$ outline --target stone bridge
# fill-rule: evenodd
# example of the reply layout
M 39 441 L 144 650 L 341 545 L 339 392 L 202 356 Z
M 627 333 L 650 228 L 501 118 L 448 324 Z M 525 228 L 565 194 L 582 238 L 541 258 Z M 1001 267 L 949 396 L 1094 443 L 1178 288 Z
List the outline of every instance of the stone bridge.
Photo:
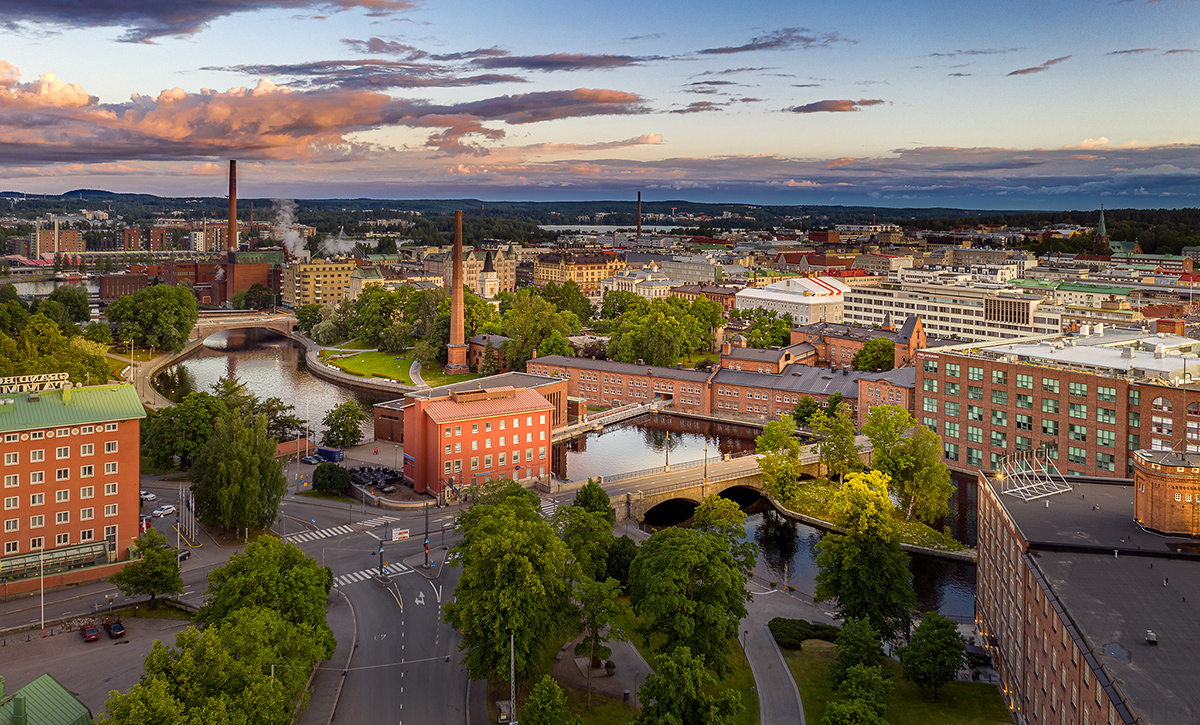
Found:
M 203 339 L 217 333 L 232 329 L 247 329 L 256 328 L 273 330 L 283 335 L 288 335 L 294 330 L 297 323 L 296 317 L 286 314 L 257 313 L 248 312 L 244 314 L 214 315 L 201 315 L 193 329 L 194 339 Z

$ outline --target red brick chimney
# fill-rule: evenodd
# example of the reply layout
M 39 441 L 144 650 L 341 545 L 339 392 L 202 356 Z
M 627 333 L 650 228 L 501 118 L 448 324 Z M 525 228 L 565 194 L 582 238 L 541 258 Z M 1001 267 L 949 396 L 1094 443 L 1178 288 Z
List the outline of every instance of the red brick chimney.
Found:
M 228 250 L 230 253 L 238 251 L 237 214 L 236 164 L 236 160 L 229 161 L 229 181 L 227 238 Z
M 468 348 L 465 342 L 464 317 L 463 268 L 463 254 L 462 211 L 456 211 L 455 216 L 452 258 L 453 267 L 451 296 L 452 311 L 447 363 L 444 370 L 447 374 L 462 374 L 470 371 L 467 361 Z

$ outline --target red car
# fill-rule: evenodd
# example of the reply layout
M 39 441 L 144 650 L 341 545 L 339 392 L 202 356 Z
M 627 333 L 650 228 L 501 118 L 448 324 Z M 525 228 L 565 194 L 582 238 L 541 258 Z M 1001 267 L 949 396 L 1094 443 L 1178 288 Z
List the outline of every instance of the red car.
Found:
M 90 623 L 81 627 L 80 631 L 85 642 L 90 642 L 98 640 L 100 637 L 100 629 L 94 624 Z

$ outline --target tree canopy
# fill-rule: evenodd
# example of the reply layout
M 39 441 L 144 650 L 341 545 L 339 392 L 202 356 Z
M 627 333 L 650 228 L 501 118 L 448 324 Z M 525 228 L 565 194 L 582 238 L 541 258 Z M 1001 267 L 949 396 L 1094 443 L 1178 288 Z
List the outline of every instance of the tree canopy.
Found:
M 965 642 L 954 622 L 934 612 L 925 614 L 913 633 L 911 641 L 900 651 L 904 677 L 919 686 L 933 689 L 935 696 L 939 688 L 954 680 L 957 672 L 966 663 Z
M 132 341 L 140 347 L 152 347 L 165 350 L 179 350 L 185 345 L 198 318 L 197 299 L 189 288 L 183 286 L 155 285 L 116 300 L 105 310 L 108 321 L 118 326 L 118 338 L 124 342 Z
M 370 418 L 358 402 L 352 399 L 348 399 L 327 412 L 322 421 L 326 429 L 322 438 L 323 445 L 339 448 L 348 448 L 359 444 L 363 438 L 362 424 Z
M 847 473 L 861 469 L 862 465 L 859 453 L 860 449 L 856 442 L 856 428 L 849 405 L 830 400 L 828 412 L 819 410 L 810 420 L 811 429 L 820 438 L 817 447 L 821 462 L 825 467 L 831 480 L 835 475 L 841 482 Z
M 755 440 L 759 466 L 762 473 L 763 487 L 775 498 L 786 503 L 797 493 L 799 485 L 800 465 L 799 456 L 801 448 L 800 440 L 795 436 L 796 426 L 792 416 L 785 414 L 778 420 L 769 421 L 764 427 L 763 432 Z
M 631 725 L 724 725 L 743 712 L 740 693 L 731 689 L 712 695 L 705 694 L 717 682 L 705 666 L 707 657 L 692 654 L 687 646 L 674 647 L 657 657 L 657 670 L 648 676 L 637 692 L 644 707 L 631 721 Z
M 228 411 L 215 420 L 212 434 L 196 456 L 192 468 L 192 489 L 195 494 L 197 515 L 201 521 L 227 529 L 248 529 L 265 527 L 275 519 L 279 505 L 286 490 L 286 483 L 280 462 L 275 459 L 276 442 L 267 435 L 265 415 L 259 415 L 250 420 L 234 412 Z
M 854 355 L 851 361 L 851 365 L 854 370 L 870 372 L 885 372 L 894 369 L 895 353 L 895 345 L 893 341 L 885 337 L 879 337 L 867 341 Z
M 139 535 L 136 541 L 139 558 L 129 563 L 108 579 L 126 596 L 150 595 L 150 608 L 157 607 L 156 598 L 161 595 L 177 594 L 183 592 L 184 588 L 178 560 L 175 549 L 169 546 L 164 536 L 151 526 Z

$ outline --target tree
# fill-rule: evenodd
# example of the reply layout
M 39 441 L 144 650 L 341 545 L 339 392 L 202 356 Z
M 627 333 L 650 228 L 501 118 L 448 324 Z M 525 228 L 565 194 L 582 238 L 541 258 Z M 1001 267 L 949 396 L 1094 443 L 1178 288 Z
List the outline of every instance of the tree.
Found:
M 91 322 L 86 327 L 84 331 L 84 337 L 91 341 L 107 345 L 112 343 L 112 339 L 111 330 L 107 324 L 99 322 Z
M 916 628 L 909 643 L 900 651 L 904 677 L 922 687 L 931 688 L 936 696 L 940 687 L 954 680 L 956 673 L 965 663 L 965 643 L 954 622 L 936 613 L 926 613 Z
M 851 365 L 854 370 L 870 372 L 885 372 L 894 369 L 895 345 L 893 341 L 885 337 L 879 337 L 868 341 L 855 353 L 851 361 Z
M 35 309 L 37 313 L 51 320 L 67 336 L 78 334 L 78 328 L 72 319 L 66 306 L 59 302 L 48 299 L 40 302 Z
M 837 692 L 847 701 L 858 701 L 866 703 L 881 718 L 887 709 L 889 697 L 894 686 L 891 681 L 884 679 L 881 666 L 877 664 L 870 666 L 859 664 L 849 667 L 845 672 L 845 676 Z
M 333 652 L 336 642 L 325 620 L 325 609 L 333 580 L 332 571 L 299 549 L 274 537 L 264 536 L 248 545 L 242 553 L 232 555 L 226 564 L 209 573 L 205 603 L 196 614 L 197 621 L 211 626 L 227 620 L 238 610 L 254 607 L 261 607 L 275 611 L 293 625 L 311 628 L 327 659 Z
M 728 640 L 736 636 L 738 624 L 746 615 L 746 604 L 750 596 L 744 587 L 746 573 L 722 536 L 690 529 L 668 528 L 657 532 L 641 546 L 630 568 L 630 599 L 635 611 L 649 619 L 644 631 L 664 637 L 660 652 L 682 644 L 705 658 L 717 673 L 723 674 L 731 670 L 727 662 Z
M 777 421 L 770 421 L 763 427 L 763 433 L 755 439 L 756 450 L 759 455 L 758 463 L 762 474 L 763 485 L 769 494 L 786 504 L 798 492 L 800 468 L 799 456 L 801 447 L 799 439 L 795 436 L 796 426 L 791 416 L 785 414 Z
M 321 307 L 319 304 L 312 303 L 303 305 L 295 310 L 295 314 L 299 330 L 306 334 L 311 333 L 313 327 L 321 321 Z
M 179 563 L 175 549 L 169 546 L 164 536 L 152 527 L 138 535 L 136 543 L 140 559 L 131 562 L 108 579 L 126 596 L 150 595 L 150 608 L 156 608 L 157 604 L 156 597 L 160 595 L 177 594 L 184 590 Z
M 547 356 L 556 355 L 568 357 L 574 356 L 569 343 L 561 330 L 556 329 L 542 341 L 538 351 L 540 356 Z
M 351 477 L 347 469 L 330 462 L 325 462 L 318 465 L 313 473 L 313 487 L 315 491 L 328 494 L 342 494 L 351 487 Z
M 226 415 L 229 411 L 222 400 L 206 392 L 197 392 L 188 395 L 176 405 L 159 411 L 157 416 L 150 418 L 145 428 L 144 449 L 156 467 L 168 469 L 177 466 L 182 469 L 191 468 L 194 459 L 205 446 L 213 432 L 216 420 Z
M 909 468 L 901 472 L 902 483 L 899 487 L 899 498 L 909 520 L 915 517 L 926 522 L 933 522 L 947 514 L 949 498 L 955 488 L 943 459 L 942 442 L 940 437 L 922 424 L 917 427 L 908 443 L 911 463 Z
M 576 315 L 580 320 L 585 322 L 591 319 L 595 314 L 595 309 L 574 280 L 569 280 L 560 286 L 552 282 L 547 284 L 542 291 L 542 296 L 553 305 L 560 312 L 569 311 Z
M 606 569 L 605 576 L 616 580 L 621 583 L 623 589 L 628 590 L 629 582 L 629 570 L 638 550 L 636 543 L 628 536 L 623 536 L 614 540 L 607 551 Z
M 887 725 L 885 720 L 879 715 L 867 700 L 839 700 L 828 703 L 820 725 Z
M 487 340 L 478 372 L 483 376 L 490 376 L 498 374 L 501 370 L 501 365 L 498 350 L 492 343 L 490 336 Z
M 824 411 L 818 411 L 811 420 L 811 428 L 820 438 L 817 446 L 821 462 L 831 479 L 835 476 L 842 482 L 847 472 L 859 470 L 862 466 L 858 446 L 855 441 L 855 425 L 848 405 L 838 404 L 836 408 L 831 405 L 829 415 Z
M 412 346 L 413 340 L 413 326 L 406 321 L 395 322 L 385 329 L 380 335 L 379 349 L 386 352 L 399 353 Z
M 127 342 L 131 340 L 140 346 L 149 346 L 166 350 L 180 350 L 188 338 L 198 318 L 196 297 L 188 288 L 165 285 L 155 285 L 116 300 L 106 309 L 106 316 L 109 322 L 118 325 L 118 335 L 120 340 Z
M 286 490 L 286 483 L 280 462 L 275 459 L 276 442 L 267 436 L 265 416 L 260 415 L 249 421 L 231 410 L 215 421 L 212 434 L 196 457 L 192 468 L 193 490 L 196 499 L 197 517 L 203 522 L 224 528 L 247 529 L 264 527 L 275 520 L 279 505 Z
M 836 642 L 837 648 L 836 656 L 830 665 L 829 672 L 830 680 L 836 690 L 841 687 L 854 667 L 878 667 L 883 656 L 883 651 L 878 632 L 865 620 L 852 618 L 845 621 L 838 633 Z
M 556 330 L 564 336 L 573 334 L 578 330 L 579 319 L 571 312 L 557 312 L 551 303 L 536 294 L 529 288 L 523 288 L 517 292 L 503 318 L 502 331 L 510 340 L 504 343 L 502 352 L 510 370 L 524 370 L 526 363 L 532 356 L 533 350 L 537 349 L 540 355 L 545 355 L 542 342 Z
M 48 295 L 47 300 L 57 302 L 64 307 L 71 320 L 76 323 L 86 322 L 91 318 L 87 291 L 82 287 L 70 285 L 63 285 L 56 288 Z
M 793 416 L 797 424 L 801 426 L 809 425 L 811 418 L 818 412 L 819 407 L 815 399 L 809 395 L 803 395 L 793 412 Z
M 569 586 L 578 580 L 587 578 L 596 579 L 601 577 L 607 566 L 607 550 L 613 539 L 610 523 L 604 513 L 587 511 L 576 506 L 564 506 L 555 513 L 555 524 L 561 539 L 569 551 L 567 575 Z
M 551 675 L 546 674 L 534 688 L 525 702 L 520 715 L 520 722 L 526 725 L 582 725 L 582 720 L 579 716 L 570 714 L 565 693 Z
M 725 539 L 729 551 L 733 553 L 739 564 L 747 571 L 751 569 L 757 554 L 757 545 L 747 541 L 745 528 L 746 514 L 735 501 L 711 493 L 695 508 L 692 527 L 697 530 L 716 534 Z
M 716 681 L 712 674 L 705 668 L 706 660 L 705 656 L 694 656 L 687 646 L 677 646 L 657 658 L 657 670 L 648 676 L 637 692 L 644 708 L 630 721 L 631 725 L 720 725 L 729 722 L 745 710 L 739 693 L 730 689 L 715 695 L 706 695 L 704 691 L 714 685 Z
M 382 333 L 394 323 L 401 311 L 406 300 L 399 294 L 379 286 L 371 286 L 364 289 L 353 303 L 349 320 L 350 334 L 355 335 L 360 341 L 373 345 L 378 345 Z
M 328 412 L 321 421 L 326 428 L 322 440 L 323 445 L 339 448 L 346 448 L 354 446 L 361 442 L 363 435 L 361 427 L 363 423 L 369 420 L 369 416 L 355 400 L 349 398 Z
M 887 490 L 887 477 L 877 472 L 851 474 L 832 502 L 835 524 L 847 530 L 847 534 L 826 534 L 818 546 L 815 600 L 836 600 L 841 619 L 863 618 L 885 638 L 892 639 L 907 630 L 910 610 L 915 598 L 906 556 L 900 548 L 898 532 L 892 514 L 894 508 Z
M 454 599 L 444 605 L 445 621 L 464 633 L 461 648 L 466 654 L 463 660 L 473 680 L 495 675 L 506 676 L 509 669 L 510 634 L 514 636 L 517 677 L 526 677 L 538 667 L 548 638 L 570 619 L 569 592 L 566 582 L 568 548 L 541 515 L 536 502 L 524 494 L 512 492 L 506 483 L 483 492 L 489 497 L 504 496 L 496 503 L 478 502 L 459 517 L 464 539 L 453 551 L 461 556 L 457 564 L 463 568 Z
M 612 508 L 610 498 L 601 486 L 593 479 L 589 478 L 587 483 L 578 490 L 572 505 L 581 508 L 586 511 L 603 514 L 611 526 L 615 521 L 615 512 Z
M 580 609 L 580 619 L 583 626 L 584 640 L 575 646 L 575 655 L 580 656 L 587 655 L 589 662 L 587 681 L 588 686 L 587 707 L 591 708 L 591 671 L 600 666 L 600 661 L 611 656 L 611 649 L 604 644 L 609 641 L 626 641 L 626 635 L 619 622 L 619 615 L 622 608 L 619 599 L 621 588 L 620 583 L 613 578 L 600 581 L 585 578 L 577 585 L 576 596 Z
M 916 423 L 912 415 L 904 408 L 893 405 L 878 405 L 871 407 L 861 432 L 872 442 L 871 464 L 873 468 L 886 474 L 895 481 L 898 475 L 912 465 L 911 452 L 905 435 Z

